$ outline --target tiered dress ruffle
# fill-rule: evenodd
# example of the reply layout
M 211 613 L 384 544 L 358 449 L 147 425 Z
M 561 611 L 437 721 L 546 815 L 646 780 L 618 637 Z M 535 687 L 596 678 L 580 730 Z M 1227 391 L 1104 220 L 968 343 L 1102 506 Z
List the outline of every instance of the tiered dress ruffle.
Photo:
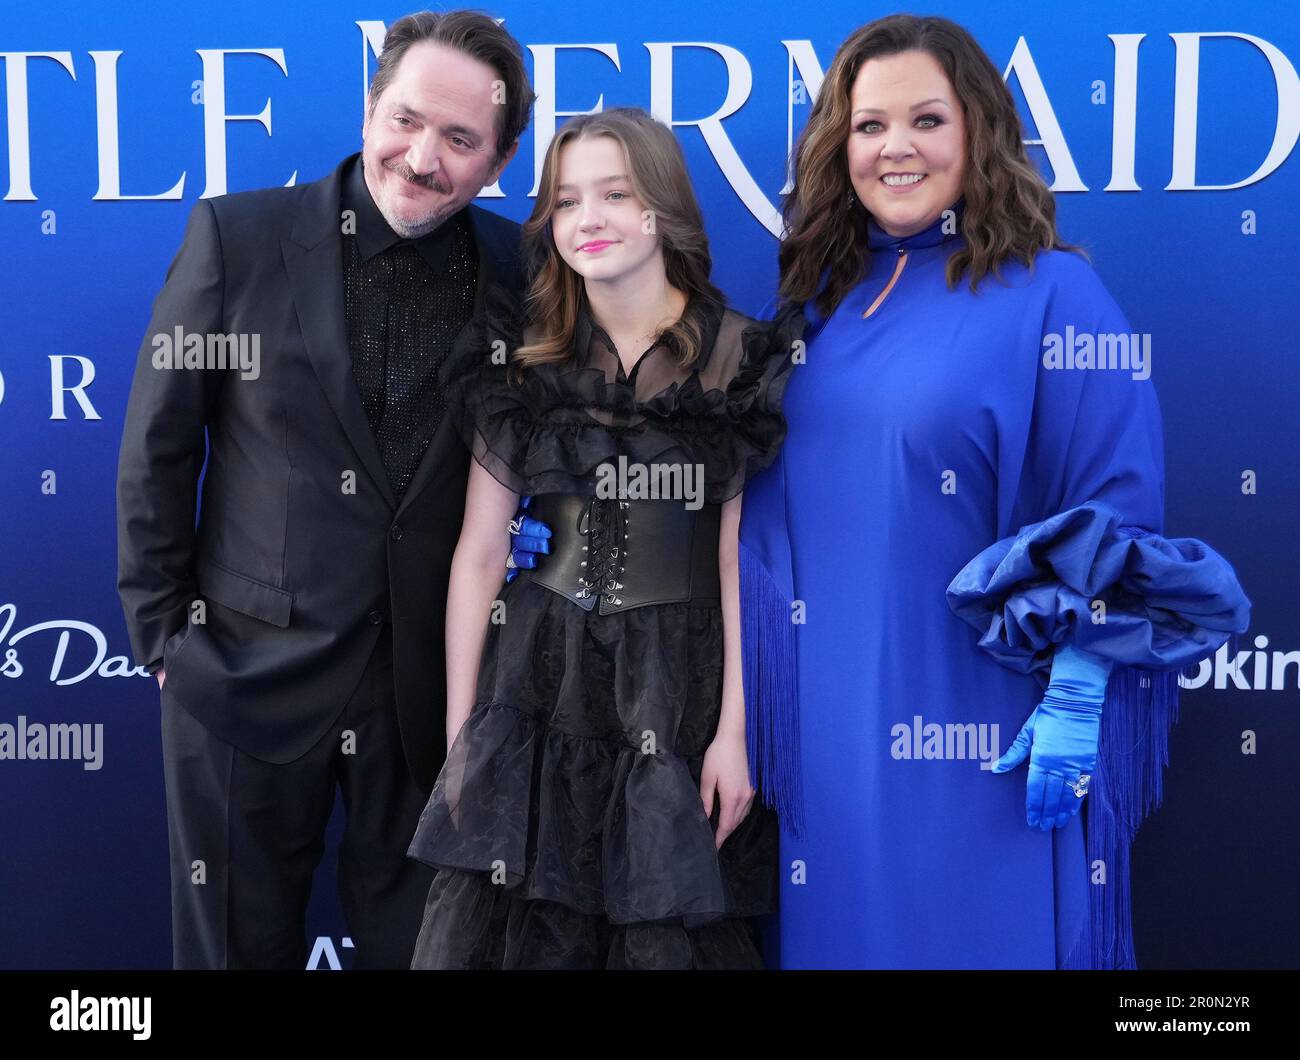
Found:
M 601 368 L 549 363 L 522 370 L 504 355 L 519 345 L 522 331 L 518 312 L 495 287 L 487 297 L 487 308 L 463 328 L 442 372 L 446 409 L 476 460 L 518 494 L 589 492 L 598 466 L 624 456 L 629 463 L 699 463 L 705 467 L 705 503 L 722 503 L 739 493 L 748 478 L 771 464 L 787 431 L 780 404 L 804 325 L 801 307 L 788 305 L 771 321 L 752 321 L 739 332 L 741 347 L 735 370 L 725 387 L 705 387 L 696 365 L 656 394 L 642 400 L 624 380 L 610 380 Z M 716 328 L 724 308 L 705 300 L 700 314 Z M 590 409 L 601 409 L 608 415 L 594 418 Z

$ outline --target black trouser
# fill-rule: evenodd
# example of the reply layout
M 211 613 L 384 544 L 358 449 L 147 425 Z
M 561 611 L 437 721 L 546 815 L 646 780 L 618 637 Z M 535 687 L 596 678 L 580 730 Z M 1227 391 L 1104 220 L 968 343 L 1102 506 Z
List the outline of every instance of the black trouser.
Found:
M 411 779 L 402 751 L 394 700 L 391 634 L 386 626 L 357 689 L 323 738 L 301 758 L 285 765 L 263 762 L 222 741 L 175 703 L 163 703 L 162 737 L 171 859 L 174 968 L 305 968 L 308 956 L 305 921 L 313 874 L 321 858 L 338 783 L 342 789 L 347 818 L 337 866 L 340 896 L 354 949 L 354 968 L 409 968 L 434 870 L 405 855 L 427 797 Z

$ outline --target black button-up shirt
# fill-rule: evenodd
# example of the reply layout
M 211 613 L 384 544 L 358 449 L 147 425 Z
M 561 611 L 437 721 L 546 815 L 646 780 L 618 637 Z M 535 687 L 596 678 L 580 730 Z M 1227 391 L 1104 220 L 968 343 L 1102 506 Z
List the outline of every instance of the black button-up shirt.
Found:
M 404 239 L 389 226 L 370 195 L 359 157 L 343 181 L 342 214 L 345 315 L 353 373 L 371 429 L 377 440 L 389 481 L 399 503 L 441 420 L 445 408 L 436 375 L 457 334 L 472 315 L 475 301 L 478 259 L 465 208 L 417 241 Z

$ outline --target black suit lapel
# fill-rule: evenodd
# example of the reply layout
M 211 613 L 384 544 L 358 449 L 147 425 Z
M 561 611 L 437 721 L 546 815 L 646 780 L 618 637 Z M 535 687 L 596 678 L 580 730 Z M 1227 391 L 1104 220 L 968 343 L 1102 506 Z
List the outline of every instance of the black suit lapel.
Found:
M 479 257 L 476 288 L 475 311 L 481 311 L 488 286 L 495 283 L 518 296 L 521 292 L 519 249 L 517 241 L 504 239 L 501 228 L 484 220 L 485 211 L 471 204 L 468 211 L 469 224 L 477 245 Z
M 347 159 L 329 176 L 306 187 L 289 238 L 281 240 L 283 256 L 306 349 L 329 402 L 366 471 L 390 508 L 396 508 L 396 500 L 389 482 L 378 445 L 371 430 L 353 375 L 347 336 L 344 304 L 340 194 L 342 174 L 351 159 Z

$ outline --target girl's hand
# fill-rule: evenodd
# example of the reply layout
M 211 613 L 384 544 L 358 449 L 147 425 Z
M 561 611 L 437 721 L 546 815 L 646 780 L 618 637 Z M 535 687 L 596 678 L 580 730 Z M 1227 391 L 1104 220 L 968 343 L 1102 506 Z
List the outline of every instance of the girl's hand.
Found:
M 743 821 L 750 811 L 756 792 L 750 783 L 745 739 L 743 735 L 719 731 L 705 753 L 701 777 L 701 794 L 706 814 L 711 818 L 716 796 L 720 804 L 720 815 L 715 838 L 715 849 L 720 848 L 727 838 Z

